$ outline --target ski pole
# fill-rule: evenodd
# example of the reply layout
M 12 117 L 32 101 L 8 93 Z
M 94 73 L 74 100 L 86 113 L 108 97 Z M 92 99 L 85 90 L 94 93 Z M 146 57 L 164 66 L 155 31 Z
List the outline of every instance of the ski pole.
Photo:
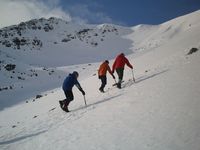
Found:
M 85 106 L 87 106 L 86 101 L 85 95 L 83 96 L 84 98 Z
M 130 70 L 132 70 L 132 74 L 134 83 L 135 83 L 134 72 L 133 74 L 133 69 Z
M 115 78 L 114 80 L 116 85 L 116 83 L 117 83 Z

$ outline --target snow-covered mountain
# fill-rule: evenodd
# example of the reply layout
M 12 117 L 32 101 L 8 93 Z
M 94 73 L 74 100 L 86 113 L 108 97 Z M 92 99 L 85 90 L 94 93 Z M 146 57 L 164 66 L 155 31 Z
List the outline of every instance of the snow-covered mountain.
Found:
M 131 40 L 128 44 L 127 40 L 123 40 L 122 36 L 131 32 L 131 29 L 117 26 L 109 24 L 95 25 L 81 25 L 75 24 L 71 22 L 66 22 L 60 19 L 55 18 L 51 18 L 47 19 L 42 18 L 37 20 L 37 19 L 16 25 L 4 28 L 0 32 L 0 39 L 1 49 L 9 47 L 11 52 L 9 54 L 15 58 L 22 59 L 23 57 L 23 62 L 27 64 L 42 65 L 51 66 L 60 66 L 72 64 L 76 64 L 92 62 L 99 60 L 99 62 L 103 58 L 112 58 L 114 54 L 124 49 L 130 53 L 131 52 L 129 48 L 131 43 Z M 116 46 L 118 46 L 118 50 L 116 50 Z M 70 57 L 66 57 L 69 55 L 70 53 Z M 104 46 L 107 45 L 107 47 Z
M 7 27 L 0 30 L 0 110 L 0 149 L 6 149 L 84 149 L 139 149 L 186 150 L 190 149 L 199 150 L 200 132 L 200 100 L 200 84 L 199 80 L 200 74 L 199 66 L 200 62 L 200 55 L 199 51 L 200 45 L 200 10 L 192 13 L 169 21 L 159 25 L 139 25 L 131 28 L 118 26 L 110 24 L 96 25 L 80 25 L 54 18 L 33 20 L 14 26 Z M 123 51 L 134 66 L 134 72 L 136 83 L 131 82 L 132 72 L 126 67 L 123 86 L 121 90 L 112 87 L 113 81 L 108 74 L 108 83 L 105 94 L 99 93 L 98 88 L 100 83 L 96 74 L 101 61 L 109 58 L 111 66 L 116 55 Z M 58 100 L 63 99 L 64 95 L 60 87 L 65 76 L 74 69 L 80 73 L 80 82 L 86 93 L 87 107 L 84 106 L 83 97 L 74 87 L 75 100 L 69 104 L 71 112 L 67 114 L 59 108 Z

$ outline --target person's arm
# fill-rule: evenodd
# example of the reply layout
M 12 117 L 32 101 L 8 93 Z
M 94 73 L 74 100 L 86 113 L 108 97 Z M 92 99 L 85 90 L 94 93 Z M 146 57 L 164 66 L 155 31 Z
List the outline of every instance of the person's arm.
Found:
M 80 84 L 78 81 L 77 79 L 75 84 L 77 88 L 78 88 L 80 92 L 82 92 L 83 95 L 85 95 L 85 93 Z
M 116 66 L 116 59 L 112 67 L 112 72 L 113 74 Z
M 127 58 L 125 58 L 125 61 L 126 65 L 132 69 L 133 69 L 133 66 L 132 66 Z
M 115 77 L 112 72 L 108 64 L 107 69 L 108 71 L 115 80 Z
M 98 77 L 100 74 L 101 65 L 98 70 Z
M 100 73 L 101 75 L 100 71 L 101 73 L 101 68 L 102 64 L 101 64 L 98 70 L 98 77 L 100 80 Z

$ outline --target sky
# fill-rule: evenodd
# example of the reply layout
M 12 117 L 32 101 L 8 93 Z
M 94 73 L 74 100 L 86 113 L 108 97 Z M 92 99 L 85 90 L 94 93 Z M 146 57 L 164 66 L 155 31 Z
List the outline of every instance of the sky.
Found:
M 3 27 L 15 24 L 32 19 L 44 17 L 47 18 L 52 17 L 50 16 L 61 18 L 65 20 L 80 23 L 94 24 L 111 23 L 126 26 L 134 26 L 140 24 L 159 24 L 180 16 L 187 14 L 200 9 L 200 0 L 0 0 L 0 27 Z

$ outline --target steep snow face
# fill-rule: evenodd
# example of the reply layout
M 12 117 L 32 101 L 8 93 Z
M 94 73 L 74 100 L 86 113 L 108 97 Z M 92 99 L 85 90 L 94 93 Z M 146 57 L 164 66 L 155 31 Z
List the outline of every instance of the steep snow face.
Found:
M 199 81 L 200 73 L 199 67 L 200 61 L 200 54 L 199 50 L 189 56 L 188 53 L 192 47 L 200 49 L 200 35 L 199 30 L 200 10 L 193 13 L 170 21 L 156 26 L 146 25 L 141 25 L 130 28 L 125 28 L 107 24 L 95 26 L 86 25 L 88 30 L 84 30 L 71 24 L 71 28 L 81 31 L 81 38 L 71 40 L 65 43 L 60 42 L 59 46 L 64 45 L 80 52 L 75 53 L 69 52 L 74 55 L 79 55 L 81 64 L 69 65 L 64 66 L 60 61 L 55 60 L 55 66 L 51 68 L 52 64 L 45 65 L 48 60 L 43 54 L 49 52 L 44 45 L 49 45 L 50 53 L 53 44 L 46 44 L 52 37 L 37 33 L 46 38 L 40 38 L 45 41 L 41 50 L 34 49 L 31 52 L 25 49 L 26 57 L 21 48 L 18 50 L 3 47 L 1 50 L 1 79 L 5 86 L 13 84 L 25 87 L 25 89 L 15 88 L 8 90 L 4 90 L 0 92 L 1 107 L 0 118 L 0 149 L 53 149 L 68 149 L 72 150 L 105 149 L 133 149 L 142 150 L 146 149 L 151 150 L 159 149 L 166 150 L 172 149 L 179 150 L 189 150 L 187 149 L 199 150 L 200 132 L 200 103 L 199 99 L 200 95 L 200 85 Z M 114 82 L 110 75 L 108 75 L 108 84 L 105 89 L 105 94 L 99 93 L 98 89 L 100 84 L 96 73 L 100 63 L 96 62 L 102 55 L 98 56 L 94 55 L 92 59 L 93 63 L 88 63 L 88 57 L 83 57 L 82 49 L 77 49 L 77 43 L 81 43 L 85 54 L 92 55 L 85 47 L 85 46 L 95 50 L 102 46 L 106 54 L 111 56 L 118 52 L 119 45 L 125 49 L 126 47 L 134 53 L 127 56 L 134 67 L 134 72 L 136 83 L 132 82 L 132 71 L 125 67 L 123 88 L 120 90 L 112 86 Z M 60 109 L 58 100 L 64 99 L 63 91 L 58 86 L 62 84 L 64 77 L 73 70 L 77 70 L 80 75 L 80 82 L 83 88 L 86 92 L 87 107 L 85 107 L 83 97 L 79 91 L 74 87 L 74 92 L 75 100 L 71 102 L 69 108 L 71 112 L 67 114 Z M 101 33 L 107 29 L 104 41 L 96 46 L 86 43 L 87 35 L 93 34 L 94 29 Z M 27 59 L 29 54 L 36 58 L 35 52 L 46 60 L 35 60 L 34 65 L 30 65 Z M 52 49 L 52 53 L 47 56 L 67 54 L 58 50 L 56 55 Z M 105 48 L 113 47 L 118 50 L 110 52 Z M 72 55 L 68 55 L 68 59 L 73 59 L 73 63 L 77 62 Z M 16 66 L 5 66 L 16 62 Z M 10 75 L 14 76 L 14 79 L 7 80 Z M 25 80 L 18 79 L 17 76 L 25 77 Z M 116 35 L 114 27 L 118 30 L 119 35 Z M 52 30 L 45 34 L 51 35 Z M 18 58 L 18 53 L 21 54 L 21 59 Z M 11 73 L 4 68 L 11 69 Z M 19 104 L 9 108 L 6 107 L 17 104 Z M 111 66 L 114 60 L 110 60 Z M 22 95 L 27 92 L 30 95 Z M 18 74 L 13 74 L 14 70 Z M 111 30 L 114 32 L 107 32 Z
M 158 25 L 140 25 L 133 27 L 132 26 L 133 32 L 129 37 L 130 38 L 134 40 L 133 49 L 136 51 L 141 51 L 158 48 L 160 46 L 172 41 L 183 40 L 184 40 L 183 44 L 187 45 L 190 44 L 187 48 L 191 46 L 197 46 L 199 45 L 194 45 L 192 44 L 197 43 L 199 35 L 199 32 L 196 32 L 198 29 L 200 25 L 200 11 L 195 12 L 188 15 L 177 18 L 162 24 Z M 194 41 L 195 42 L 191 43 L 192 41 L 186 38 L 191 38 L 192 36 Z M 189 41 L 189 43 L 186 42 Z

